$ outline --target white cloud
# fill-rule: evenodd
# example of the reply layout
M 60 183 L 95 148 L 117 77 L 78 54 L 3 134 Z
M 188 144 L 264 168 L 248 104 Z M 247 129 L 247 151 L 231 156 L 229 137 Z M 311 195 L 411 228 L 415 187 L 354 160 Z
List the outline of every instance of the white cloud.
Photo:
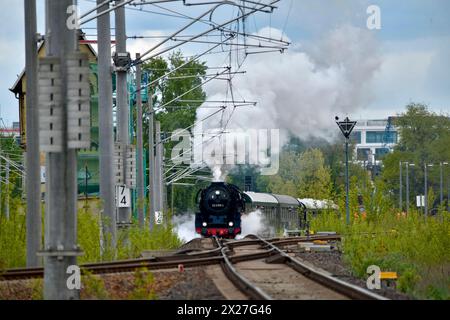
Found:
M 373 86 L 373 92 L 376 98 L 371 104 L 362 110 L 361 114 L 374 117 L 384 117 L 403 112 L 407 104 L 411 102 L 427 103 L 434 110 L 438 111 L 445 110 L 450 111 L 450 101 L 448 95 L 450 91 L 450 75 L 448 71 L 448 54 L 450 54 L 450 42 L 448 38 L 437 37 L 433 38 L 423 38 L 407 41 L 385 42 L 382 48 L 383 54 L 383 62 L 379 71 L 374 77 Z
M 162 41 L 160 38 L 145 38 L 139 39 L 128 39 L 127 44 L 127 49 L 133 59 L 135 58 L 136 53 L 140 53 L 141 55 L 146 51 L 152 48 Z M 145 37 L 156 37 L 165 36 L 169 33 L 167 31 L 159 30 L 145 30 L 138 35 Z M 156 49 L 155 53 L 159 52 L 159 51 L 164 48 L 168 46 L 166 44 Z M 154 53 L 150 53 L 150 55 Z

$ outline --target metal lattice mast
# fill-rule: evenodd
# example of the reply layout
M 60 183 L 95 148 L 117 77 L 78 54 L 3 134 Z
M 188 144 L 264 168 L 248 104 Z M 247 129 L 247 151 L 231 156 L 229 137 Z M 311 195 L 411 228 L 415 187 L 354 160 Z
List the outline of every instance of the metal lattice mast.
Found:
M 9 219 L 10 217 L 9 198 L 9 192 L 10 174 L 10 165 L 8 157 L 5 162 L 6 167 L 5 168 L 5 185 L 6 183 L 5 190 L 6 188 L 5 195 L 6 199 L 5 200 L 5 213 L 6 219 L 10 220 Z
M 139 223 L 140 227 L 144 228 L 144 183 L 143 160 L 143 129 L 142 122 L 143 120 L 141 86 L 141 64 L 136 65 L 136 85 L 137 91 L 136 95 L 137 117 L 136 121 L 137 125 L 137 144 L 136 148 L 137 152 L 137 182 L 138 202 L 137 206 L 138 210 L 138 215 Z M 141 54 L 137 53 L 136 55 L 136 59 L 139 60 Z
M 155 125 L 155 167 L 154 171 L 155 181 L 155 207 L 154 205 L 155 212 L 160 212 L 163 210 L 162 203 L 162 197 L 163 197 L 161 185 L 161 169 L 160 171 L 161 163 L 161 147 L 160 149 L 161 141 L 161 129 L 160 122 L 156 120 Z
M 148 95 L 149 111 L 149 133 L 148 131 L 149 139 L 149 199 L 149 225 L 151 231 L 154 225 L 155 209 L 155 180 L 155 150 L 154 143 L 155 145 L 154 122 L 153 95 L 150 91 Z

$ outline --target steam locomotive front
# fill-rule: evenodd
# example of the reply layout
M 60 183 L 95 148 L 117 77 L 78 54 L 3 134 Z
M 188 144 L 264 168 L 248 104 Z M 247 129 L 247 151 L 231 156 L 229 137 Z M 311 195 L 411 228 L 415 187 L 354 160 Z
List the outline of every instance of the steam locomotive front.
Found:
M 241 214 L 243 211 L 243 200 L 240 192 L 238 188 L 232 185 L 224 183 L 212 183 L 209 187 L 201 191 L 201 197 L 199 203 L 200 212 L 196 216 L 196 232 L 207 237 L 216 235 L 221 237 L 234 238 L 236 235 L 241 233 Z

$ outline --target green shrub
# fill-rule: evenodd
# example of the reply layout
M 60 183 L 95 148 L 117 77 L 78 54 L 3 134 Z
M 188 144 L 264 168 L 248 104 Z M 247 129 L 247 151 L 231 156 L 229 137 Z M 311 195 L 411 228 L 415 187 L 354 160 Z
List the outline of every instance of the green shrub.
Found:
M 416 270 L 412 268 L 408 268 L 408 269 L 402 272 L 399 277 L 397 282 L 398 288 L 401 292 L 412 294 L 417 284 L 421 279 L 422 278 L 418 275 Z
M 108 293 L 105 286 L 104 281 L 98 276 L 94 275 L 87 270 L 83 268 L 81 281 L 82 287 L 81 293 L 83 299 L 97 299 L 101 300 L 108 299 L 109 297 Z
M 14 199 L 10 202 L 10 216 L 8 220 L 5 215 L 0 214 L 0 269 L 22 267 L 26 265 L 26 226 L 25 213 L 23 205 L 20 200 Z
M 154 281 L 154 277 L 152 273 L 145 268 L 137 269 L 134 274 L 134 278 L 133 291 L 129 294 L 129 299 L 134 300 L 156 300 L 157 296 L 153 288 Z
M 450 280 L 448 276 L 450 272 L 450 216 L 448 212 L 441 211 L 438 216 L 425 219 L 421 213 L 413 211 L 406 216 L 397 214 L 394 209 L 390 209 L 381 213 L 377 210 L 369 211 L 366 218 L 352 215 L 350 225 L 346 226 L 344 217 L 340 216 L 334 212 L 326 212 L 311 219 L 311 228 L 316 231 L 336 231 L 343 235 L 342 248 L 344 261 L 356 276 L 363 278 L 367 277 L 366 270 L 369 265 L 377 265 L 384 271 L 396 271 L 399 275 L 397 286 L 399 290 L 418 298 L 444 298 L 449 296 Z
M 44 299 L 43 286 L 43 279 L 34 279 L 32 280 L 31 289 L 31 299 L 34 300 L 42 300 Z

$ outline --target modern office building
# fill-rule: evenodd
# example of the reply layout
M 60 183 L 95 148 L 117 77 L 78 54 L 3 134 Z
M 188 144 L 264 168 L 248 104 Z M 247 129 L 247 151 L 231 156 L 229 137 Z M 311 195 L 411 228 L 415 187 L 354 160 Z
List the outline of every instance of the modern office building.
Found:
M 392 151 L 394 146 L 398 143 L 399 137 L 398 132 L 394 125 L 393 126 L 394 117 L 389 117 L 388 119 L 374 120 L 358 120 L 355 128 L 352 134 L 351 139 L 355 146 L 355 151 L 357 160 L 368 165 L 379 165 L 382 160 L 384 155 Z

